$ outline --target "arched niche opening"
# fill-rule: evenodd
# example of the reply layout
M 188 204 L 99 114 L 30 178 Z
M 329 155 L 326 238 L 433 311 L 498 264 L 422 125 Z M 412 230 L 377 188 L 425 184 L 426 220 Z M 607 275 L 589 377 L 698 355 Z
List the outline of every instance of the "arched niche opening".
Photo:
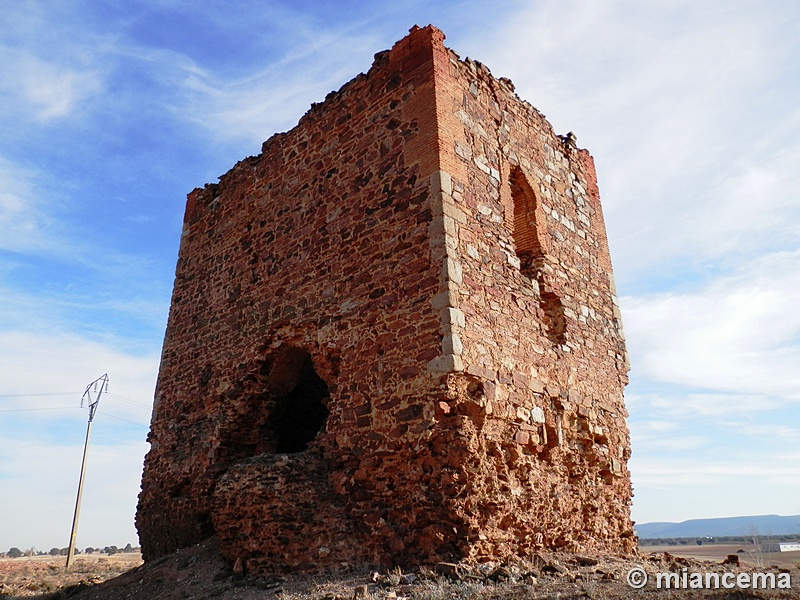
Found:
M 513 204 L 513 215 L 512 232 L 517 256 L 520 260 L 520 268 L 523 274 L 533 279 L 544 255 L 544 251 L 540 236 L 540 226 L 535 193 L 526 179 L 519 167 L 513 167 L 509 176 L 509 182 Z
M 559 295 L 549 288 L 542 271 L 545 260 L 545 250 L 543 242 L 543 213 L 535 193 L 519 166 L 513 166 L 510 172 L 508 181 L 511 192 L 513 209 L 512 233 L 516 254 L 520 261 L 520 272 L 528 278 L 537 282 L 539 289 L 539 314 L 542 321 L 544 333 L 555 348 L 566 344 L 566 319 L 563 303 Z

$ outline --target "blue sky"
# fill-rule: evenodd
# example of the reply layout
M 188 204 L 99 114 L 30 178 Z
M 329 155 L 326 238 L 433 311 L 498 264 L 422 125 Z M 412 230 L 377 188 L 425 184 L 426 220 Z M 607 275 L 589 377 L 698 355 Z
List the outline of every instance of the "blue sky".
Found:
M 259 153 L 262 140 L 293 126 L 311 104 L 370 66 L 373 55 L 403 37 L 411 25 L 433 23 L 445 31 L 450 48 L 487 64 L 495 76 L 511 77 L 519 95 L 545 113 L 559 134 L 572 130 L 595 157 L 632 366 L 627 398 L 633 442 L 634 519 L 641 522 L 767 513 L 800 514 L 800 135 L 800 6 L 793 0 L 607 0 L 553 0 L 488 3 L 401 0 L 393 2 L 107 0 L 19 2 L 5 6 L 0 19 L 0 403 L 0 551 L 12 546 L 45 548 L 67 545 L 87 415 L 78 404 L 85 385 L 107 371 L 112 382 L 95 418 L 78 546 L 137 543 L 133 520 L 154 385 L 168 309 L 186 192 L 215 179 L 243 157 Z

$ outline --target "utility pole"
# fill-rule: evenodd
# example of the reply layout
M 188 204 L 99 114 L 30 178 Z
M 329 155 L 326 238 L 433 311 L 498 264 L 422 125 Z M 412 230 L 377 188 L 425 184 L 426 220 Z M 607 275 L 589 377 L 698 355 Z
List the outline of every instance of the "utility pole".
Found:
M 82 497 L 86 466 L 87 454 L 92 422 L 101 396 L 108 389 L 108 375 L 106 373 L 94 381 L 87 385 L 86 389 L 81 399 L 81 408 L 86 400 L 89 411 L 88 421 L 77 496 L 68 551 L 66 562 L 66 568 L 70 567 L 74 554 L 80 508 Z

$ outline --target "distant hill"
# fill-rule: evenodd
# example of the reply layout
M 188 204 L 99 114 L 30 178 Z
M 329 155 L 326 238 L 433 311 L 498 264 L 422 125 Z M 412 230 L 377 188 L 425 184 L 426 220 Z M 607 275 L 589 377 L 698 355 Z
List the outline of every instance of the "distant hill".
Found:
M 660 538 L 737 536 L 758 535 L 787 535 L 797 533 L 800 538 L 800 515 L 788 516 L 768 515 L 750 516 L 688 520 L 680 523 L 664 522 L 658 522 L 639 524 L 635 526 L 636 533 L 641 538 L 649 539 Z

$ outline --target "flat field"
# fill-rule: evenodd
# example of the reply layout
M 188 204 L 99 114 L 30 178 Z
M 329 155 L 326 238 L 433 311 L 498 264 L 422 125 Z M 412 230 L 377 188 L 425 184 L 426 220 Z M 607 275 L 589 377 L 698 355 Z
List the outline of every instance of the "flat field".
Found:
M 141 554 L 137 553 L 118 553 L 110 556 L 102 554 L 83 554 L 76 556 L 69 570 L 65 568 L 66 557 L 41 556 L 12 558 L 0 558 L 0 597 L 30 597 L 42 595 L 82 583 L 91 584 L 99 584 L 142 564 Z
M 737 554 L 742 563 L 755 568 L 775 566 L 783 568 L 793 568 L 800 564 L 800 551 L 790 552 L 762 552 L 751 544 L 705 544 L 701 545 L 651 546 L 640 546 L 640 554 L 668 552 L 673 555 L 703 561 L 722 562 L 728 555 Z

